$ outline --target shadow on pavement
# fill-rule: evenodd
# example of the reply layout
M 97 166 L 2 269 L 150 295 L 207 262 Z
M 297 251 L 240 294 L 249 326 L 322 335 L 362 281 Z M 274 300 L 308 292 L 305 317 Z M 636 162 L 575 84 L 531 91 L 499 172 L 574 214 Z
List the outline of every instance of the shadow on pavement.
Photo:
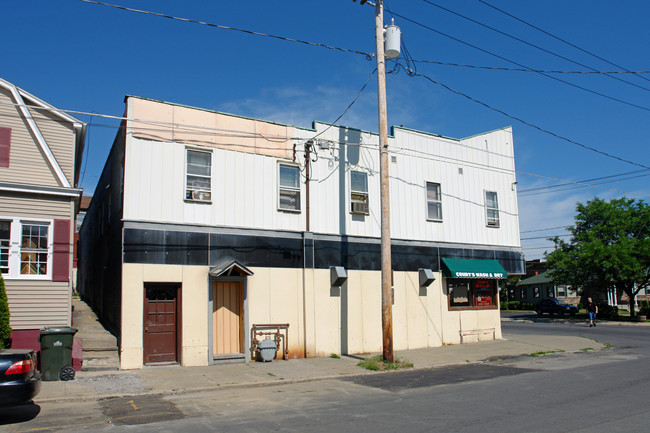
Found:
M 32 402 L 0 408 L 0 425 L 14 424 L 29 421 L 37 417 L 41 410 L 40 406 Z

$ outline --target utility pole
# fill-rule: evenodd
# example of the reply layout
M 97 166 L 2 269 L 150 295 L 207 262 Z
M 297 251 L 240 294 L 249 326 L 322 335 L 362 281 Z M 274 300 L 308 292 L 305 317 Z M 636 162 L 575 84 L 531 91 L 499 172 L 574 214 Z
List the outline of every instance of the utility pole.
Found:
M 383 13 L 383 0 L 376 0 L 375 4 L 366 0 L 360 0 L 360 6 L 367 2 L 375 7 L 376 50 L 378 94 L 380 171 L 381 228 L 381 273 L 382 307 L 382 352 L 384 360 L 394 362 L 392 314 L 392 277 L 391 254 L 390 221 L 389 176 L 388 136 L 387 115 L 385 60 Z M 399 43 L 397 43 L 397 53 L 392 58 L 399 56 Z
M 375 11 L 376 47 L 379 118 L 380 183 L 381 209 L 381 274 L 382 296 L 382 311 L 383 359 L 392 362 L 394 361 L 393 344 L 391 272 L 390 203 L 389 196 L 389 167 L 386 89 L 384 42 L 383 7 L 383 0 L 376 0 Z

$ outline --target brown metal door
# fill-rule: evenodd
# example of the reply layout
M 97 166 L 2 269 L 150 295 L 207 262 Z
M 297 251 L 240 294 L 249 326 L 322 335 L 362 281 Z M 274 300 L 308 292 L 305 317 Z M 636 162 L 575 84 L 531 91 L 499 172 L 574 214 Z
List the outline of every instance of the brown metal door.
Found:
M 147 364 L 157 362 L 173 362 L 177 361 L 177 323 L 176 319 L 177 305 L 177 294 L 178 288 L 175 286 L 152 286 L 145 287 L 144 311 L 144 363 Z
M 244 345 L 243 340 L 244 335 L 243 314 L 243 282 L 213 282 L 213 349 L 214 355 L 218 355 L 238 353 L 242 353 Z

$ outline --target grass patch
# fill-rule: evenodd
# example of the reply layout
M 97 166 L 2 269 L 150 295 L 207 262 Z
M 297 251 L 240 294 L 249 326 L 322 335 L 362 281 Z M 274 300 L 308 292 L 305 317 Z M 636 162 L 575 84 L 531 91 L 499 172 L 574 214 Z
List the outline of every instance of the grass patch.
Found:
M 530 354 L 531 357 L 536 357 L 543 356 L 556 353 L 562 353 L 566 351 L 564 350 L 554 350 L 552 351 L 545 351 L 535 352 Z
M 412 368 L 413 364 L 409 362 L 402 360 L 397 359 L 393 362 L 389 362 L 384 360 L 382 355 L 375 355 L 377 356 L 370 357 L 363 360 L 358 363 L 357 366 L 370 370 L 377 371 L 395 370 L 399 369 L 408 368 Z
M 334 353 L 331 353 L 330 358 L 337 359 L 341 359 L 340 356 Z
M 590 351 L 594 351 L 596 349 L 589 347 L 580 349 L 581 351 L 586 352 Z
M 604 343 L 604 348 L 607 349 L 612 347 L 613 346 L 609 343 Z
M 276 375 L 270 372 L 267 372 L 267 376 L 268 375 L 272 377 L 275 377 Z

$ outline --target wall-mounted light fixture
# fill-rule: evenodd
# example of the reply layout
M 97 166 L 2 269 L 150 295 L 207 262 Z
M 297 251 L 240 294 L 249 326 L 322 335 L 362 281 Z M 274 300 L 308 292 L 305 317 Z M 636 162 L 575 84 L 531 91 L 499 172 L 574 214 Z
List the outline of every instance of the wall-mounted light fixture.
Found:
M 345 268 L 340 266 L 330 266 L 330 278 L 332 287 L 338 287 L 342 286 L 347 279 L 347 272 Z
M 434 280 L 435 282 L 435 276 L 432 270 L 424 268 L 420 268 L 418 271 L 419 275 L 419 283 L 421 287 L 428 287 Z

